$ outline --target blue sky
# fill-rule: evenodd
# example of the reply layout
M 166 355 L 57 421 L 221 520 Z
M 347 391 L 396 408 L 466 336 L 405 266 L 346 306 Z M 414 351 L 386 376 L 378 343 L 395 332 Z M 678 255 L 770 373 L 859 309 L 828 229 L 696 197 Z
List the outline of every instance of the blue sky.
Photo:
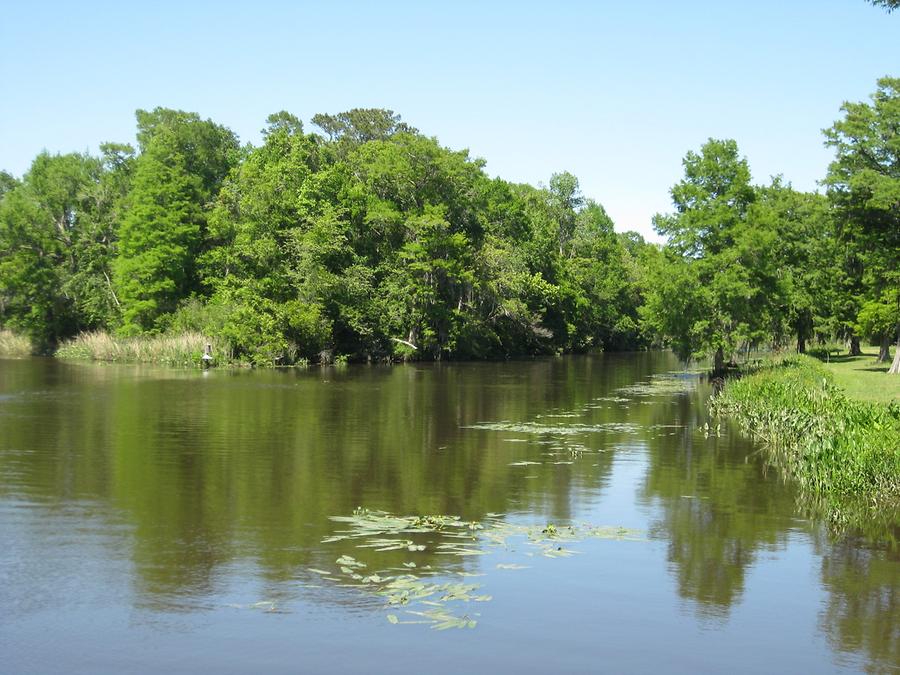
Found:
M 451 148 L 466 148 L 486 160 L 489 173 L 529 183 L 547 182 L 553 172 L 567 170 L 579 176 L 583 192 L 606 206 L 618 227 L 652 235 L 651 215 L 670 209 L 669 188 L 682 176 L 681 158 L 711 137 L 736 139 L 758 183 L 779 172 L 799 189 L 814 190 L 830 159 L 820 131 L 838 118 L 843 100 L 867 100 L 879 76 L 900 76 L 900 12 L 889 14 L 860 0 L 756 2 L 427 2 L 146 2 L 5 2 L 0 11 L 0 167 L 21 176 L 37 152 L 95 151 L 102 141 L 134 141 L 134 109 L 163 106 L 195 111 L 233 129 L 244 141 L 257 142 L 267 114 L 286 108 L 307 122 L 314 113 L 383 106 Z

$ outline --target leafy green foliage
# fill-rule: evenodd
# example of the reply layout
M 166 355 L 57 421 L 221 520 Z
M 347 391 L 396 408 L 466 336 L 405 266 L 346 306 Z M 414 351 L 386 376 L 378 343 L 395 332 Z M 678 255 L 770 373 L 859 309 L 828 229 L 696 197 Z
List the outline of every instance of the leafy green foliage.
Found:
M 896 79 L 883 78 L 871 104 L 844 104 L 845 118 L 826 131 L 827 144 L 837 151 L 826 181 L 829 195 L 799 193 L 776 176 L 768 186 L 752 186 L 747 162 L 739 156 L 735 141 L 710 140 L 697 152 L 686 153 L 683 179 L 671 189 L 675 212 L 654 217 L 656 230 L 669 238 L 665 252 L 635 286 L 642 291 L 644 301 L 639 310 L 645 328 L 671 347 L 681 359 L 715 355 L 714 371 L 721 372 L 740 350 L 767 343 L 777 348 L 795 339 L 797 351 L 805 352 L 808 340 L 847 339 L 852 351 L 858 355 L 860 335 L 882 342 L 882 358 L 886 358 L 888 338 L 900 332 L 900 257 L 900 186 L 897 132 L 900 115 L 900 85 Z
M 680 358 L 716 353 L 715 371 L 722 371 L 724 356 L 733 354 L 742 341 L 756 342 L 768 334 L 774 301 L 781 293 L 776 256 L 778 222 L 770 217 L 771 213 L 757 207 L 757 192 L 750 183 L 750 172 L 746 160 L 739 157 L 736 142 L 710 139 L 698 153 L 689 152 L 684 159 L 685 177 L 672 190 L 675 213 L 655 216 L 654 223 L 657 231 L 669 237 L 668 258 L 657 272 L 649 288 L 645 316 L 650 325 L 669 339 Z
M 863 329 L 873 330 L 883 336 L 893 336 L 900 340 L 900 199 L 900 78 L 881 78 L 870 103 L 844 103 L 844 118 L 825 131 L 827 145 L 835 149 L 835 160 L 830 164 L 826 180 L 829 198 L 835 206 L 838 236 L 854 265 L 850 268 L 851 278 L 844 295 L 849 297 L 847 303 L 858 313 L 866 306 Z M 876 313 L 882 316 L 891 315 L 886 321 L 872 321 Z M 888 310 L 886 305 L 893 305 L 893 311 Z
M 837 156 L 827 177 L 828 197 L 797 192 L 777 178 L 768 186 L 752 186 L 749 166 L 732 140 L 711 140 L 684 158 L 684 178 L 672 188 L 673 213 L 655 216 L 655 228 L 670 240 L 663 251 L 633 234 L 617 234 L 603 206 L 583 196 L 577 178 L 568 172 L 553 173 L 546 188 L 512 184 L 484 173 L 484 162 L 421 134 L 391 110 L 357 109 L 312 117 L 318 133 L 306 133 L 302 121 L 285 110 L 269 116 L 260 147 L 240 147 L 232 131 L 194 113 L 162 108 L 137 111 L 137 152 L 128 145 L 104 144 L 101 157 L 40 155 L 22 181 L 0 172 L 0 326 L 22 333 L 43 351 L 84 331 L 108 330 L 126 336 L 198 332 L 221 340 L 232 359 L 269 366 L 314 361 L 477 358 L 670 345 L 682 359 L 714 354 L 718 370 L 741 349 L 765 343 L 781 346 L 794 339 L 800 352 L 811 339 L 870 337 L 885 343 L 899 323 L 900 178 L 897 174 L 898 80 L 884 78 L 870 104 L 845 104 L 845 117 L 825 133 Z
M 39 351 L 51 348 L 61 339 L 80 330 L 96 327 L 110 320 L 114 313 L 114 295 L 108 277 L 110 213 L 118 196 L 99 160 L 85 155 L 75 154 L 52 156 L 45 152 L 37 157 L 22 181 L 4 181 L 7 190 L 0 198 L 0 323 L 25 334 Z
M 252 150 L 226 180 L 210 219 L 209 235 L 212 245 L 201 258 L 202 281 L 211 292 L 210 304 L 231 308 L 221 333 L 244 359 L 260 363 L 289 363 L 296 359 L 474 358 L 564 349 L 626 347 L 640 344 L 636 296 L 624 269 L 627 253 L 601 206 L 583 203 L 574 175 L 554 175 L 549 191 L 511 185 L 483 174 L 482 163 L 416 133 L 390 111 L 356 110 L 336 116 L 316 116 L 313 120 L 330 138 L 304 134 L 301 123 L 284 112 L 270 118 L 263 146 Z
M 191 198 L 196 186 L 194 177 L 187 173 L 185 158 L 177 149 L 173 134 L 163 131 L 151 141 L 137 164 L 129 209 L 119 229 L 119 255 L 115 265 L 115 275 L 120 299 L 124 305 L 122 333 L 133 334 L 153 330 L 160 315 L 174 310 L 179 299 L 191 291 L 190 268 L 200 245 L 201 235 L 198 207 Z
M 900 0 L 868 0 L 874 6 L 878 6 L 882 7 L 889 13 L 896 9 L 900 6 Z
M 142 151 L 134 170 L 134 180 L 126 211 L 119 226 L 119 254 L 115 264 L 115 276 L 122 307 L 122 334 L 131 335 L 157 330 L 160 317 L 175 310 L 180 300 L 199 290 L 195 270 L 196 261 L 205 244 L 207 205 L 217 194 L 223 178 L 237 158 L 237 140 L 230 131 L 209 121 L 203 121 L 195 114 L 158 108 L 151 112 L 137 111 L 139 143 Z

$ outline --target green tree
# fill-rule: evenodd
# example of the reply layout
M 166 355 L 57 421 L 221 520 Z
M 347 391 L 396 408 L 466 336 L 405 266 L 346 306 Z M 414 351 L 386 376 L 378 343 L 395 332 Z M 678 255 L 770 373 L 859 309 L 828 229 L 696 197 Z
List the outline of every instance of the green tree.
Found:
M 560 257 L 566 255 L 569 250 L 569 244 L 574 234 L 576 223 L 576 215 L 579 209 L 584 206 L 585 202 L 580 190 L 578 179 L 568 171 L 551 175 L 548 194 L 550 207 L 557 224 Z
M 886 78 L 879 79 L 870 103 L 845 103 L 842 107 L 844 117 L 825 131 L 826 145 L 834 149 L 836 157 L 829 167 L 826 183 L 829 197 L 836 208 L 840 238 L 859 261 L 859 290 L 862 296 L 856 300 L 860 309 L 867 303 L 883 303 L 885 299 L 900 298 L 900 167 L 900 78 Z M 894 326 L 888 333 L 897 339 L 898 347 L 890 372 L 900 374 L 900 305 L 894 313 Z
M 575 216 L 568 256 L 562 263 L 573 288 L 574 305 L 572 309 L 573 345 L 575 349 L 620 349 L 639 344 L 639 322 L 634 288 L 635 280 L 627 266 L 628 255 L 621 239 L 614 231 L 613 222 L 601 205 L 589 199 Z
M 44 152 L 37 156 L 22 182 L 13 186 L 0 200 L 0 322 L 25 333 L 40 350 L 52 349 L 59 341 L 95 323 L 82 312 L 89 303 L 86 289 L 74 281 L 88 263 L 85 246 L 92 236 L 92 223 L 96 210 L 91 195 L 101 179 L 101 163 L 94 158 L 82 154 L 52 155 Z
M 117 250 L 116 230 L 125 210 L 127 196 L 130 191 L 134 165 L 134 150 L 130 145 L 107 143 L 101 145 L 101 172 L 98 179 L 89 183 L 83 193 L 86 210 L 82 213 L 73 253 L 77 261 L 61 290 L 76 298 L 80 317 L 79 329 L 107 329 L 120 323 L 120 303 L 114 288 L 112 267 Z
M 158 107 L 151 111 L 137 110 L 135 114 L 137 122 L 137 137 L 140 153 L 146 152 L 155 138 L 161 133 L 170 136 L 168 141 L 182 156 L 186 172 L 195 178 L 195 200 L 199 206 L 205 208 L 215 199 L 228 172 L 241 160 L 241 153 L 237 137 L 231 130 L 208 119 L 204 120 L 195 113 Z
M 815 333 L 834 334 L 837 328 L 833 319 L 832 294 L 836 253 L 833 246 L 833 226 L 828 200 L 821 194 L 797 192 L 777 176 L 769 186 L 757 189 L 757 199 L 749 217 L 756 223 L 763 222 L 778 234 L 775 250 L 776 282 L 772 297 L 772 339 L 775 344 L 783 344 L 787 335 L 793 335 L 798 353 L 805 353 L 807 342 Z
M 872 5 L 878 7 L 883 7 L 889 13 L 896 9 L 900 6 L 900 0 L 868 0 Z
M 193 198 L 197 191 L 198 178 L 188 173 L 185 158 L 179 150 L 174 134 L 162 129 L 149 143 L 137 162 L 129 208 L 119 228 L 119 255 L 114 264 L 115 278 L 123 311 L 121 332 L 127 336 L 157 329 L 159 316 L 176 309 L 179 300 L 188 296 L 192 288 L 192 267 L 202 241 L 200 206 Z
M 714 354 L 714 372 L 723 371 L 726 356 L 734 353 L 740 342 L 758 342 L 764 337 L 771 318 L 772 295 L 777 292 L 776 270 L 773 255 L 776 237 L 770 223 L 750 211 L 757 196 L 750 182 L 750 172 L 746 160 L 739 157 L 736 142 L 710 139 L 698 153 L 689 152 L 684 159 L 685 177 L 671 191 L 676 213 L 654 216 L 654 225 L 658 232 L 669 237 L 670 260 L 664 274 L 658 275 L 649 291 L 647 317 L 650 323 L 672 339 L 679 356 Z M 680 301 L 675 297 L 684 294 Z
M 372 108 L 355 108 L 335 115 L 319 113 L 313 116 L 312 123 L 324 132 L 338 156 L 344 159 L 352 149 L 371 141 L 385 141 L 398 133 L 417 134 L 417 130 L 402 121 L 401 117 L 392 110 Z
M 213 292 L 210 302 L 227 309 L 227 318 L 222 322 L 221 333 L 234 345 L 237 355 L 259 363 L 287 363 L 299 358 L 317 358 L 320 352 L 331 347 L 332 326 L 323 296 L 339 282 L 340 262 L 345 239 L 334 223 L 332 210 L 321 202 L 334 201 L 334 171 L 324 167 L 316 138 L 304 134 L 301 121 L 284 111 L 269 116 L 262 147 L 250 150 L 244 162 L 234 168 L 226 180 L 210 219 L 210 237 L 214 245 L 201 259 L 204 284 Z
M 5 171 L 0 171 L 0 199 L 2 199 L 4 195 L 19 185 L 19 181 L 12 175 Z
M 114 267 L 122 314 L 121 333 L 132 334 L 160 329 L 165 315 L 175 310 L 179 302 L 203 290 L 198 278 L 196 260 L 210 245 L 207 233 L 207 215 L 226 175 L 239 159 L 238 141 L 231 131 L 193 113 L 157 108 L 150 112 L 139 109 L 136 114 L 138 125 L 137 138 L 141 153 L 135 162 L 133 188 L 119 226 L 119 254 Z

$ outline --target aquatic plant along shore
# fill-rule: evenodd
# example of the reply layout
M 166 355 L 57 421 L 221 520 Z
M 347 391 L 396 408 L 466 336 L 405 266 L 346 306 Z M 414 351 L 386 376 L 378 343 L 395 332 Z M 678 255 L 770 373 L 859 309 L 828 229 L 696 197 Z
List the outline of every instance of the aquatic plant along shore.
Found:
M 0 356 L 7 357 L 25 357 L 30 355 L 32 351 L 32 346 L 30 340 L 23 336 L 6 329 L 0 329 Z
M 104 332 L 94 332 L 81 334 L 62 344 L 55 353 L 56 357 L 64 359 L 130 363 L 151 363 L 173 366 L 197 366 L 200 362 L 209 344 L 214 355 L 213 362 L 227 360 L 228 350 L 220 341 L 195 332 L 122 338 L 116 337 Z
M 896 523 L 900 505 L 900 403 L 880 404 L 852 399 L 833 383 L 832 375 L 819 363 L 809 356 L 796 355 L 774 360 L 747 376 L 729 381 L 721 392 L 710 401 L 712 414 L 734 419 L 747 431 L 763 441 L 773 463 L 798 483 L 808 506 L 822 509 L 836 528 L 881 522 L 888 529 Z

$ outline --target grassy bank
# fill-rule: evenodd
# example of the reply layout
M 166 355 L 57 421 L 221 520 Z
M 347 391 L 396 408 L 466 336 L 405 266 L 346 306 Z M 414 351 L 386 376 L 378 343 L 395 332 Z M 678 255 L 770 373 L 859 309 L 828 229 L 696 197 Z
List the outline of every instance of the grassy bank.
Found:
M 0 356 L 5 357 L 22 357 L 29 356 L 32 352 L 32 346 L 29 340 L 3 328 L 0 332 Z
M 762 440 L 774 463 L 798 482 L 806 504 L 822 509 L 836 527 L 859 526 L 871 531 L 873 525 L 883 532 L 900 528 L 900 405 L 878 403 L 852 398 L 835 383 L 835 376 L 827 366 L 808 356 L 792 356 L 777 360 L 742 378 L 730 381 L 711 403 L 712 413 L 736 419 L 745 430 Z
M 199 333 L 186 333 L 175 335 L 144 336 L 131 338 L 116 338 L 104 332 L 95 332 L 82 334 L 62 344 L 55 354 L 58 358 L 130 363 L 150 363 L 174 366 L 198 367 L 207 344 L 211 344 L 215 362 L 224 362 L 225 348 L 214 340 Z
M 890 366 L 890 362 L 876 363 L 877 349 L 868 347 L 861 356 L 838 355 L 820 356 L 823 367 L 831 373 L 834 383 L 843 389 L 852 398 L 869 401 L 887 403 L 900 400 L 900 377 L 890 377 L 885 375 Z

